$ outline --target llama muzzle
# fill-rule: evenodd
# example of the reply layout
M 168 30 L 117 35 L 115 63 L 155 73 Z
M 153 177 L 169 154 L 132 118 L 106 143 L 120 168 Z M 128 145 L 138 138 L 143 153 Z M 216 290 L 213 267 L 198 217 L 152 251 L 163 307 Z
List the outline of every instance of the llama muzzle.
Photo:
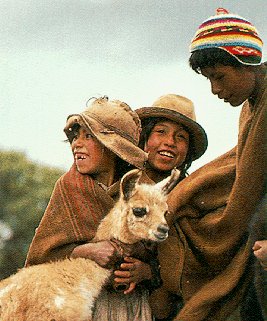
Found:
M 168 236 L 168 234 L 169 228 L 167 224 L 160 224 L 158 227 L 156 232 L 154 233 L 153 233 L 157 241 L 161 242 L 162 241 L 166 240 Z

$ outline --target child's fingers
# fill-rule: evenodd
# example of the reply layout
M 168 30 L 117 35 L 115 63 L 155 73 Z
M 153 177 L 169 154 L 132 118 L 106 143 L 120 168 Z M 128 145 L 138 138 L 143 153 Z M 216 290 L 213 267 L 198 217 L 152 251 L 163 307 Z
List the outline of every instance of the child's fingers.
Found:
M 124 261 L 130 263 L 134 263 L 140 260 L 137 259 L 132 257 L 126 257 L 125 256 Z
M 127 271 L 132 270 L 134 269 L 134 264 L 132 263 L 123 263 L 120 265 L 120 269 L 123 270 L 129 270 Z
M 261 245 L 259 241 L 256 241 L 253 246 L 252 249 L 255 251 L 260 249 L 261 247 Z
M 129 278 L 131 274 L 130 273 L 129 271 L 116 270 L 115 272 L 114 270 L 114 274 L 116 277 L 125 278 Z
M 135 288 L 136 287 L 136 283 L 135 282 L 131 282 L 129 288 L 123 292 L 125 293 L 123 294 L 128 294 L 132 292 Z

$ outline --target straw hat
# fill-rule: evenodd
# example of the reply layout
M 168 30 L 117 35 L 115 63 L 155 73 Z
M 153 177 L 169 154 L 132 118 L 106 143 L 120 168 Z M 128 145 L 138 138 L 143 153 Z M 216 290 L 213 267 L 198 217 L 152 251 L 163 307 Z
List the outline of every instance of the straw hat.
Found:
M 160 117 L 169 119 L 179 124 L 183 125 L 188 132 L 190 136 L 190 147 L 192 154 L 192 160 L 196 160 L 198 158 L 203 155 L 207 148 L 208 143 L 206 134 L 204 129 L 196 122 L 196 118 L 194 108 L 192 101 L 185 97 L 174 94 L 168 94 L 160 97 L 149 107 L 143 107 L 135 110 L 142 122 L 149 118 Z
M 94 100 L 90 106 L 84 111 L 78 114 L 71 115 L 67 118 L 67 122 L 64 131 L 69 139 L 72 141 L 74 134 L 72 129 L 75 124 L 88 128 L 99 141 L 106 147 L 122 159 L 138 168 L 143 169 L 148 155 L 142 150 L 138 146 L 141 129 L 141 122 L 136 113 L 125 103 L 118 100 L 109 101 L 108 97 L 104 96 L 104 97 Z

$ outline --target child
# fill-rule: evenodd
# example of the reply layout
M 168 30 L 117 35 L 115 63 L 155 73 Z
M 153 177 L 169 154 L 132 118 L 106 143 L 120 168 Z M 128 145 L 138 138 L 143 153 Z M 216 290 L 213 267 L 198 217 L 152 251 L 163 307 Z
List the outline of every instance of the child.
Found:
M 266 129 L 266 91 L 267 79 L 266 75 L 267 63 L 261 63 L 262 53 L 262 41 L 257 30 L 248 20 L 236 15 L 231 14 L 221 7 L 217 10 L 217 15 L 206 20 L 201 24 L 192 41 L 190 47 L 191 55 L 189 61 L 190 65 L 194 71 L 203 75 L 210 81 L 212 93 L 222 99 L 233 107 L 238 106 L 245 102 L 241 113 L 240 122 L 242 126 L 250 126 L 248 122 L 260 121 Z M 256 242 L 253 246 L 254 254 L 260 261 L 262 265 L 266 267 L 264 256 L 266 256 L 266 240 Z M 264 135 L 260 138 L 260 144 L 256 147 L 261 149 L 258 161 L 259 165 L 258 169 L 263 176 L 265 170 L 264 161 L 266 156 L 264 152 L 266 145 L 264 145 L 266 137 Z M 264 188 L 263 177 L 260 178 L 258 190 Z M 245 143 L 246 138 L 240 135 L 239 143 Z M 264 207 L 260 210 L 265 218 L 266 210 Z M 248 119 L 247 123 L 241 121 L 247 117 Z M 253 234 L 253 238 L 258 237 Z M 246 134 L 250 133 L 249 129 Z
M 197 123 L 195 114 L 194 105 L 192 101 L 186 97 L 174 94 L 167 94 L 160 97 L 149 107 L 143 107 L 136 110 L 142 124 L 142 129 L 139 146 L 148 154 L 148 159 L 146 169 L 148 176 L 156 182 L 170 175 L 170 171 L 175 167 L 181 171 L 180 179 L 184 178 L 193 161 L 202 156 L 206 151 L 208 143 L 205 131 L 200 124 Z
M 137 114 L 125 103 L 117 100 L 111 102 L 106 96 L 94 100 L 90 106 L 83 112 L 69 116 L 64 130 L 69 141 L 74 158 L 73 166 L 57 181 L 49 203 L 31 244 L 27 258 L 26 265 L 33 265 L 69 257 L 79 257 L 90 258 L 101 266 L 111 268 L 122 254 L 139 258 L 147 262 L 146 267 L 151 261 L 150 248 L 146 248 L 141 242 L 130 247 L 117 242 L 108 241 L 92 242 L 97 228 L 101 220 L 114 205 L 118 197 L 119 189 L 119 180 L 132 166 L 143 170 L 147 158 L 146 154 L 138 146 L 141 124 Z M 147 281 L 152 278 L 151 269 L 147 269 L 133 275 L 132 270 L 128 268 L 129 277 L 127 283 L 131 284 L 146 281 L 128 294 L 117 292 L 111 285 L 103 290 L 96 302 L 93 320 L 127 321 L 136 319 L 145 321 L 152 320 L 151 314 L 147 298 L 148 296 Z
M 160 320 L 166 318 L 171 311 L 167 307 L 171 296 L 176 295 L 180 311 L 173 320 L 194 321 L 253 320 L 264 321 L 262 308 L 259 304 L 254 284 L 254 269 L 252 247 L 249 232 L 250 222 L 257 212 L 262 209 L 261 215 L 266 215 L 261 205 L 265 192 L 265 137 L 266 129 L 265 122 L 267 102 L 267 89 L 266 64 L 261 64 L 262 52 L 262 42 L 255 27 L 249 21 L 220 8 L 215 16 L 210 17 L 201 24 L 190 45 L 191 55 L 189 61 L 192 69 L 206 77 L 210 81 L 212 93 L 234 107 L 243 104 L 240 116 L 239 134 L 237 147 L 228 152 L 194 172 L 177 185 L 170 195 L 168 200 L 170 213 L 167 217 L 170 223 L 174 222 L 177 230 L 176 241 L 168 239 L 158 247 L 162 274 L 163 286 L 152 294 L 151 301 L 153 311 Z M 168 266 L 171 259 L 172 269 Z

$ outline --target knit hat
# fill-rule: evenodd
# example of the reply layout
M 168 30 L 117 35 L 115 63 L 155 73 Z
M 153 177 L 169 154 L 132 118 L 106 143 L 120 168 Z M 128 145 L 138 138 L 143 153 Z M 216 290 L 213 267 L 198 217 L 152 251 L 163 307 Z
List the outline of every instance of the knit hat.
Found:
M 96 138 L 106 147 L 122 159 L 140 169 L 143 169 L 148 156 L 143 150 L 138 147 L 139 139 L 141 131 L 141 123 L 137 113 L 130 108 L 127 104 L 118 100 L 109 101 L 108 97 L 105 96 L 94 100 L 90 106 L 84 111 L 78 114 L 71 115 L 67 118 L 67 122 L 64 131 L 71 142 L 74 136 L 73 127 L 76 124 L 89 129 Z
M 205 20 L 199 27 L 194 37 L 191 42 L 190 49 L 191 53 L 197 50 L 212 48 L 219 48 L 226 51 L 237 59 L 240 63 L 248 65 L 258 65 L 261 63 L 263 42 L 259 36 L 256 28 L 247 20 L 235 14 L 231 14 L 226 10 L 222 8 L 218 8 L 215 16 L 212 16 Z
M 207 148 L 208 141 L 207 140 L 207 136 L 204 129 L 196 121 L 196 119 L 193 102 L 187 98 L 179 95 L 173 94 L 168 94 L 160 97 L 149 107 L 143 107 L 135 110 L 139 116 L 142 122 L 149 118 L 160 117 L 169 119 L 185 127 L 188 132 L 190 136 L 190 148 L 192 152 L 192 160 L 196 160 L 198 158 L 203 155 Z

